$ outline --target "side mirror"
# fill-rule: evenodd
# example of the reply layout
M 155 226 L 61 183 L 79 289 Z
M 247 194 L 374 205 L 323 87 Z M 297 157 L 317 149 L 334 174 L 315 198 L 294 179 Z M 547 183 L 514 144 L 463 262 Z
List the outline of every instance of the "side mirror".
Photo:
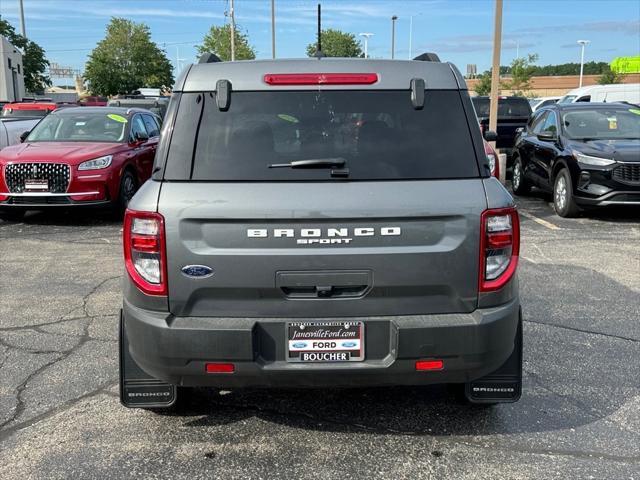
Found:
M 30 131 L 24 131 L 24 132 L 20 134 L 19 139 L 20 137 L 20 142 L 23 143 L 27 138 L 30 133 Z
M 493 142 L 497 141 L 498 137 L 496 132 L 495 131 L 487 130 L 489 131 L 485 131 L 483 135 L 484 139 L 489 142 Z
M 542 141 L 547 141 L 552 142 L 550 141 L 555 141 L 557 138 L 556 134 L 552 132 L 542 132 L 537 134 L 537 138 Z
M 135 133 L 135 142 L 144 142 L 148 140 L 149 138 L 148 134 L 147 133 L 138 131 L 138 132 Z

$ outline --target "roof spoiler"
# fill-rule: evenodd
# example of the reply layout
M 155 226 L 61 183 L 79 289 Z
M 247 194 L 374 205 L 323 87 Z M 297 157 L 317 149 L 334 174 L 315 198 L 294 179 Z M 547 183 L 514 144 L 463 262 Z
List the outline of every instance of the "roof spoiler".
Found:
M 223 61 L 218 57 L 218 56 L 213 53 L 209 52 L 206 52 L 201 55 L 198 61 L 199 64 L 208 63 L 215 63 Z
M 421 61 L 436 62 L 440 62 L 439 56 L 435 53 L 431 52 L 426 52 L 413 58 L 414 61 Z

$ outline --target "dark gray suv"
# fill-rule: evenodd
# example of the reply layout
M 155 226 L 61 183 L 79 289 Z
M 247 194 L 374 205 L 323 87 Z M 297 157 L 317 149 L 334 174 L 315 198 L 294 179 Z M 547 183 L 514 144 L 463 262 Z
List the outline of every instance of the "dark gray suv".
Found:
M 121 327 L 121 400 L 127 407 L 169 407 L 192 386 L 234 387 L 327 387 L 455 383 L 472 403 L 512 402 L 520 398 L 522 334 L 516 270 L 519 250 L 519 219 L 511 196 L 490 173 L 478 124 L 463 77 L 455 67 L 428 53 L 413 61 L 327 59 L 221 62 L 211 55 L 186 70 L 176 84 L 165 119 L 151 180 L 144 184 L 129 205 L 124 224 L 125 283 Z

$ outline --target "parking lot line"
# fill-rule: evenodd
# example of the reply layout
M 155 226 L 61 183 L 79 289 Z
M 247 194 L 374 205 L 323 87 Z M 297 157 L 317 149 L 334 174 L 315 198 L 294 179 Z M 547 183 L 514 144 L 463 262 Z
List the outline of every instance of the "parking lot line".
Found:
M 543 219 L 537 217 L 529 213 L 524 212 L 519 210 L 519 214 L 551 230 L 558 230 L 562 229 L 558 226 L 554 224 Z

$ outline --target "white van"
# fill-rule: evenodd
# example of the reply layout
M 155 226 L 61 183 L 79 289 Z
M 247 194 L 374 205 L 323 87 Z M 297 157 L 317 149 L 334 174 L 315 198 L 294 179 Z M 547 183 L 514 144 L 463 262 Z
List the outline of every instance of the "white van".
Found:
M 636 104 L 640 104 L 640 83 L 632 84 L 620 84 L 596 85 L 579 88 L 569 91 L 565 96 L 560 99 L 558 103 L 593 102 L 626 102 Z

